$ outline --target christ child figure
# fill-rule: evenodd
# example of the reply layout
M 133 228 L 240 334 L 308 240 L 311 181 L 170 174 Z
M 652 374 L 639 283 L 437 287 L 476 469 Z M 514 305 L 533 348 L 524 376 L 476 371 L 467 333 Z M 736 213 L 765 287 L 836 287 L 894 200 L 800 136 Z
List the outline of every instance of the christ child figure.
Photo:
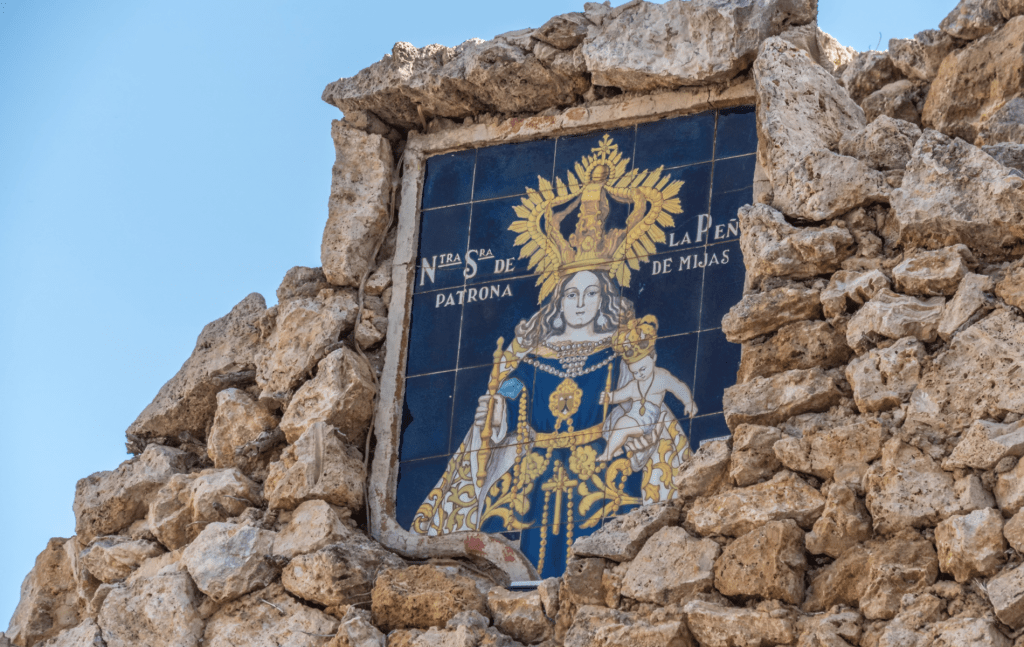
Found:
M 654 434 L 660 420 L 666 417 L 662 411 L 665 395 L 671 392 L 683 405 L 686 416 L 696 416 L 697 410 L 689 387 L 665 369 L 656 365 L 657 354 L 654 347 L 657 333 L 657 319 L 651 314 L 639 320 L 634 320 L 625 328 L 616 333 L 613 345 L 626 362 L 633 379 L 617 390 L 603 392 L 600 397 L 601 404 L 628 404 L 624 414 L 613 424 L 605 451 L 597 457 L 597 461 L 608 461 L 622 453 L 624 445 L 628 439 Z

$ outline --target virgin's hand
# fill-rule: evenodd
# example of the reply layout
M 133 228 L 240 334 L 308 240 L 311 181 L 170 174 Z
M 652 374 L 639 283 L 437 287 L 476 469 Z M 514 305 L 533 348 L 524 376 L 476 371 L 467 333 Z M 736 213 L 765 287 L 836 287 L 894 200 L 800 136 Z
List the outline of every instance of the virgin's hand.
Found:
M 610 395 L 608 391 L 602 391 L 599 398 L 599 404 L 603 404 L 602 405 L 610 403 Z
M 499 427 L 505 416 L 505 398 L 497 394 L 493 396 L 485 395 L 478 398 L 478 406 L 474 418 L 474 425 L 480 428 L 483 428 L 487 415 L 488 405 L 490 401 L 494 401 L 491 423 L 493 428 Z

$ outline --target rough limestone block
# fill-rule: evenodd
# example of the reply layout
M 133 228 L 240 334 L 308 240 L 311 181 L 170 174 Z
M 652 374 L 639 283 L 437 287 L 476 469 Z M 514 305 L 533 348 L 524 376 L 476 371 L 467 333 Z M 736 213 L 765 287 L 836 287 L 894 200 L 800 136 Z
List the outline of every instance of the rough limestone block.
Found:
M 735 385 L 726 389 L 723 398 L 723 405 L 726 421 L 731 430 L 742 424 L 774 425 L 796 415 L 827 410 L 839 402 L 842 395 L 834 379 L 819 368 L 804 370 L 793 370 Z
M 255 358 L 260 339 L 259 324 L 266 310 L 266 303 L 261 295 L 254 293 L 247 296 L 225 316 L 205 326 L 198 338 L 195 349 L 175 376 L 162 387 L 156 396 L 126 431 L 126 435 L 143 439 L 160 438 L 176 438 L 183 432 L 202 439 L 215 412 L 217 392 L 227 388 L 245 386 L 254 382 Z
M 363 506 L 365 467 L 360 450 L 344 443 L 327 423 L 318 422 L 313 424 L 299 439 L 282 453 L 281 460 L 271 464 L 269 474 L 264 486 L 264 492 L 270 508 L 290 510 L 307 500 L 318 499 L 356 511 Z
M 405 561 L 386 550 L 376 542 L 367 538 L 354 537 L 346 543 L 330 545 L 315 552 L 294 557 L 282 571 L 281 580 L 285 589 L 297 597 L 325 607 L 348 605 L 364 602 L 369 595 L 377 576 L 387 570 L 405 567 Z
M 215 601 L 221 603 L 233 600 L 252 591 L 269 585 L 278 574 L 277 569 L 268 559 L 272 550 L 275 533 L 251 526 L 217 522 L 207 525 L 197 538 L 182 553 L 182 562 L 200 590 Z
M 277 307 L 272 329 L 256 355 L 257 372 L 256 381 L 261 389 L 260 400 L 274 406 L 282 406 L 288 403 L 294 389 L 304 382 L 339 339 L 353 329 L 358 310 L 355 291 L 349 290 L 336 292 L 324 290 L 316 298 L 294 298 Z
M 487 599 L 494 625 L 499 631 L 524 644 L 534 644 L 542 642 L 551 636 L 553 629 L 553 620 L 545 615 L 539 592 L 535 590 L 518 592 L 509 590 L 503 587 L 494 587 L 488 592 Z
M 962 514 L 994 507 L 997 505 L 994 495 L 986 488 L 977 474 L 967 474 L 957 479 L 954 483 L 954 494 Z
M 475 581 L 450 569 L 429 565 L 387 571 L 377 579 L 372 591 L 372 608 L 373 624 L 385 632 L 402 628 L 425 628 L 444 625 L 459 612 L 470 610 L 486 615 L 488 611 L 486 595 L 479 590 Z
M 342 631 L 339 620 L 322 611 L 303 605 L 287 594 L 278 583 L 221 606 L 207 621 L 201 647 L 326 647 L 334 644 L 329 637 Z M 353 647 L 383 647 L 383 636 L 379 643 L 351 643 Z M 347 647 L 348 643 L 340 643 Z
M 837 604 L 858 607 L 867 619 L 892 619 L 898 613 L 903 595 L 922 592 L 935 583 L 939 572 L 938 559 L 933 544 L 913 530 L 902 530 L 888 539 L 877 539 L 853 546 L 832 563 L 817 571 L 811 580 L 802 609 L 809 612 L 824 611 Z
M 889 191 L 882 175 L 860 160 L 833 152 L 844 135 L 861 130 L 866 124 L 864 113 L 832 76 L 799 49 L 779 38 L 771 38 L 764 42 L 753 67 L 758 108 L 758 123 L 763 162 L 773 190 L 773 207 L 788 216 L 817 222 L 827 220 L 869 203 L 887 199 Z
M 1011 142 L 999 142 L 999 143 L 988 145 L 983 145 L 982 150 L 990 155 L 1006 167 L 1015 169 L 1024 173 L 1024 144 Z
M 957 647 L 967 645 L 974 647 L 1011 647 L 1012 641 L 1002 634 L 994 621 L 988 618 L 957 617 L 937 623 L 931 627 L 928 638 L 930 647 Z
M 675 525 L 679 519 L 679 511 L 677 507 L 664 503 L 639 507 L 625 515 L 615 517 L 605 522 L 600 529 L 590 535 L 577 539 L 573 546 L 573 555 L 579 557 L 598 557 L 618 562 L 633 560 L 642 547 L 652 535 L 667 526 Z
M 333 121 L 332 128 L 336 157 L 333 168 L 330 198 L 328 205 L 328 221 L 325 227 L 321 248 L 321 260 L 324 274 L 330 283 L 341 286 L 357 287 L 367 270 L 372 270 L 375 260 L 372 256 L 388 222 L 392 184 L 393 160 L 390 145 L 383 137 L 347 127 L 342 121 Z
M 918 108 L 927 92 L 928 84 L 902 79 L 883 86 L 861 101 L 861 106 L 864 111 L 866 119 L 870 122 L 874 121 L 884 116 L 894 119 L 920 125 L 920 113 Z
M 353 536 L 354 532 L 349 526 L 342 522 L 335 510 L 323 500 L 310 500 L 302 503 L 293 511 L 290 521 L 275 537 L 273 553 L 290 559 L 296 556 L 313 552 L 332 544 L 345 542 Z
M 921 251 L 913 252 L 892 270 L 893 276 L 897 290 L 906 294 L 920 296 L 950 296 L 954 294 L 960 282 L 977 264 L 972 253 L 965 245 L 960 244 L 932 251 Z
M 1002 573 L 988 581 L 986 589 L 996 614 L 1000 621 L 1016 630 L 1024 627 L 1024 567 L 1019 566 Z
M 319 362 L 316 377 L 302 385 L 292 398 L 279 425 L 289 443 L 293 443 L 315 422 L 324 422 L 338 429 L 352 445 L 361 446 L 365 438 L 372 413 L 375 392 L 371 365 L 353 350 L 343 347 L 333 352 Z
M 109 536 L 96 539 L 79 556 L 80 564 L 93 576 L 105 583 L 113 583 L 124 580 L 146 560 L 164 553 L 165 549 L 155 542 L 144 540 L 133 540 L 129 537 L 121 536 Z
M 770 522 L 738 538 L 725 548 L 715 564 L 714 573 L 715 588 L 724 595 L 732 597 L 776 599 L 789 604 L 800 605 L 804 596 L 804 575 L 808 567 L 805 551 L 803 530 L 792 520 Z
M 821 292 L 820 298 L 825 316 L 829 319 L 833 320 L 845 313 L 853 305 L 863 305 L 882 290 L 890 287 L 890 281 L 880 270 L 874 269 L 867 271 L 856 271 L 842 270 L 833 274 L 826 289 Z
M 853 100 L 859 102 L 880 88 L 901 78 L 901 73 L 893 63 L 887 51 L 871 50 L 857 54 L 843 71 L 841 75 L 841 81 Z
M 708 84 L 728 80 L 747 68 L 756 55 L 758 47 L 765 38 L 779 34 L 788 26 L 810 23 L 816 17 L 814 4 L 805 0 L 793 2 L 741 0 L 724 4 L 708 0 L 687 1 L 671 0 L 663 4 L 644 2 L 629 6 L 616 17 L 593 29 L 581 49 L 595 85 L 616 87 L 633 92 L 648 92 L 655 89 Z
M 954 516 L 938 524 L 935 529 L 935 538 L 940 568 L 943 572 L 953 575 L 957 582 L 964 583 L 975 577 L 988 577 L 998 572 L 1005 559 L 1006 542 L 1003 535 L 1003 516 L 998 510 L 990 509 L 977 510 L 965 515 Z
M 340 623 L 336 636 L 325 647 L 385 647 L 387 640 L 384 634 L 378 629 L 372 625 L 369 610 L 348 606 L 340 617 Z
M 730 342 L 742 343 L 773 332 L 788 324 L 809 319 L 816 319 L 820 316 L 821 310 L 819 291 L 798 286 L 777 288 L 764 292 L 758 292 L 745 295 L 741 301 L 731 308 L 722 320 L 723 331 Z
M 1024 552 L 1024 515 L 1018 512 L 1007 521 L 1003 527 L 1003 534 L 1009 545 L 1015 550 L 1019 552 Z
M 251 462 L 248 458 L 235 455 L 236 450 L 259 437 L 262 433 L 274 429 L 278 424 L 279 419 L 258 403 L 255 398 L 245 391 L 239 389 L 230 388 L 217 393 L 217 408 L 207 441 L 207 454 L 218 468 L 238 467 L 244 470 L 251 467 Z
M 741 207 L 738 213 L 741 235 L 740 243 L 747 272 L 746 277 L 750 285 L 759 286 L 764 277 L 783 277 L 793 279 L 804 279 L 831 273 L 839 269 L 840 265 L 854 250 L 854 239 L 848 230 L 835 225 L 817 228 L 797 228 L 789 224 L 781 213 L 767 205 L 759 204 Z
M 147 517 L 147 521 L 153 535 L 168 549 L 175 550 L 184 546 L 196 537 L 208 523 L 225 521 L 230 517 L 239 515 L 248 507 L 260 507 L 263 503 L 259 486 L 235 468 L 221 470 L 211 469 L 198 473 L 176 475 L 152 497 Z
M 863 502 L 852 489 L 844 485 L 836 483 L 832 485 L 828 492 L 825 507 L 820 518 L 816 521 L 811 531 L 807 533 L 805 541 L 808 552 L 815 554 L 824 554 L 837 558 L 850 548 L 864 541 L 871 539 L 873 535 L 871 516 Z
M 149 498 L 161 488 L 174 474 L 185 471 L 185 452 L 172 448 L 155 445 L 149 445 L 141 456 L 122 463 L 116 470 L 96 473 L 77 482 L 73 508 L 76 519 L 76 532 L 81 542 L 88 542 L 100 535 L 115 534 L 146 515 Z
M 694 454 L 690 460 L 683 464 L 679 472 L 674 478 L 678 497 L 691 497 L 703 495 L 719 486 L 729 466 L 731 452 L 728 440 L 720 439 L 702 444 Z
M 761 343 L 748 343 L 743 345 L 739 370 L 737 374 L 737 382 L 741 383 L 757 377 L 768 377 L 774 374 L 796 369 L 808 369 L 819 367 L 826 370 L 845 364 L 853 354 L 846 341 L 845 333 L 837 329 L 826 321 L 797 321 L 782 327 L 778 332 Z
M 729 467 L 729 477 L 736 486 L 744 487 L 772 477 L 782 465 L 774 453 L 774 444 L 784 437 L 779 428 L 754 425 L 743 424 L 738 426 L 733 434 L 733 450 Z
M 202 643 L 204 624 L 200 610 L 202 595 L 187 572 L 183 568 L 169 567 L 150 577 L 134 578 L 124 585 L 114 587 L 107 595 L 99 612 L 98 623 L 102 631 L 102 637 L 107 647 L 136 647 L 143 645 L 150 647 L 209 647 L 209 643 Z
M 298 297 L 312 298 L 317 296 L 321 290 L 333 287 L 327 280 L 322 268 L 311 268 L 300 266 L 296 266 L 287 271 L 281 283 L 276 291 L 276 295 L 279 303 Z
M 1024 363 L 1024 321 L 1004 310 L 995 312 L 955 335 L 947 351 L 934 358 L 930 368 L 923 374 L 907 408 L 904 433 L 920 433 L 942 438 L 957 436 L 965 432 L 975 420 L 1003 419 L 1007 412 L 1024 413 L 1024 376 L 1016 367 Z
M 940 29 L 953 37 L 964 40 L 973 40 L 986 35 L 997 29 L 1002 25 L 1004 20 L 999 8 L 999 0 L 960 0 L 959 4 L 940 22 Z
M 461 119 L 486 113 L 536 113 L 552 107 L 572 105 L 590 86 L 580 51 L 562 52 L 547 44 L 530 38 L 531 30 L 523 30 L 521 39 L 500 38 L 490 41 L 471 39 L 456 47 L 431 45 L 418 49 L 408 43 L 396 43 L 391 54 L 355 75 L 329 84 L 323 92 L 323 100 L 341 109 L 348 119 L 352 112 L 368 111 L 387 124 L 403 130 L 423 129 L 423 119 L 438 117 Z M 542 45 L 561 56 L 539 58 L 537 45 Z
M 1001 511 L 1007 516 L 1016 515 L 1024 506 L 1024 461 L 1019 461 L 1013 469 L 999 475 L 994 492 L 995 498 Z
M 953 489 L 953 476 L 943 470 L 934 460 L 917 448 L 905 443 L 898 438 L 892 438 L 884 446 L 881 460 L 873 464 L 865 476 L 866 504 L 873 518 L 875 531 L 884 534 L 890 534 L 903 529 L 928 527 L 960 511 Z
M 925 353 L 923 345 L 914 338 L 905 338 L 884 349 L 873 349 L 850 362 L 846 370 L 846 377 L 854 393 L 854 399 L 861 413 L 884 411 L 899 406 L 908 399 L 919 382 Z
M 913 147 L 921 135 L 921 129 L 913 123 L 883 115 L 871 122 L 864 130 L 847 133 L 839 143 L 839 151 L 843 154 L 863 160 L 873 168 L 880 170 L 903 170 L 910 160 Z
M 838 609 L 837 610 L 815 616 L 801 618 L 798 622 L 800 634 L 797 644 L 802 646 L 817 647 L 825 647 L 829 646 L 844 647 L 844 643 L 850 645 L 858 645 L 861 634 L 863 618 L 857 611 Z
M 633 599 L 664 605 L 678 603 L 695 593 L 708 591 L 712 588 L 714 563 L 721 551 L 720 545 L 710 539 L 695 539 L 682 528 L 677 526 L 668 526 L 660 530 L 651 537 L 629 565 L 622 582 L 622 594 Z
M 856 353 L 861 354 L 870 349 L 872 345 L 884 338 L 897 339 L 912 337 L 924 342 L 931 342 L 935 340 L 945 301 L 944 297 L 934 297 L 927 299 L 899 295 L 887 289 L 883 288 L 870 299 L 849 321 L 847 327 L 847 340 L 849 345 Z
M 1024 141 L 1024 98 L 1018 96 L 1009 100 L 992 113 L 984 116 L 979 122 L 974 144 L 978 146 L 988 147 L 1003 144 L 1020 146 Z M 1009 164 L 1002 159 L 997 158 L 1004 165 L 1019 169 L 1019 165 Z M 1019 153 L 1015 150 L 1013 157 L 1017 157 Z M 1004 155 L 1009 150 L 1003 148 Z
M 1000 29 L 971 43 L 965 48 L 952 52 L 942 62 L 927 97 L 922 115 L 925 126 L 936 129 L 951 137 L 959 137 L 968 142 L 974 142 L 983 116 L 995 112 L 1005 102 L 1019 92 L 1024 74 L 1024 20 L 1019 16 L 1008 22 Z
M 50 639 L 38 644 L 38 647 L 105 647 L 100 629 L 94 618 L 88 618 L 75 627 L 65 630 Z M 0 637 L 0 646 L 5 642 Z
M 995 287 L 995 294 L 1006 303 L 1019 309 L 1024 308 L 1024 266 L 1017 266 L 1008 269 L 1003 279 L 998 282 Z
M 1001 258 L 1009 254 L 1024 237 L 1024 180 L 978 148 L 958 139 L 952 140 L 934 131 L 926 131 L 917 143 L 901 187 L 893 193 L 892 204 L 899 233 L 899 242 L 907 248 L 914 247 L 934 248 L 963 243 L 976 254 L 986 257 Z
M 1024 0 L 998 0 L 998 4 L 1000 12 L 1004 19 L 1009 20 L 1024 13 Z
M 960 283 L 954 296 L 946 305 L 939 323 L 938 334 L 944 341 L 949 341 L 957 331 L 966 325 L 974 322 L 992 309 L 993 305 L 991 297 L 988 293 L 992 291 L 994 282 L 991 277 L 971 273 L 964 276 Z
M 565 647 L 611 647 L 617 645 L 642 645 L 676 647 L 698 647 L 684 621 L 679 615 L 677 610 L 676 614 L 659 611 L 644 615 L 587 604 L 579 609 L 572 621 L 572 625 L 567 632 L 563 643 Z
M 823 479 L 831 479 L 840 466 L 855 464 L 868 464 L 880 456 L 885 435 L 881 426 L 877 420 L 868 418 L 845 425 L 808 430 L 801 438 L 787 437 L 780 440 L 773 446 L 777 457 L 784 466 L 791 470 L 813 475 Z
M 944 32 L 939 30 L 925 30 L 915 35 L 913 39 L 890 39 L 888 51 L 893 64 L 899 69 L 902 74 L 911 79 L 928 82 L 932 81 L 938 73 L 939 67 L 943 60 L 956 46 L 954 39 Z
M 778 614 L 763 610 L 731 607 L 702 600 L 692 600 L 682 608 L 691 632 L 702 647 L 733 647 L 739 645 L 784 645 L 793 644 L 797 638 L 795 622 L 788 614 Z
M 944 469 L 951 470 L 968 467 L 983 470 L 993 469 L 999 461 L 1008 456 L 1019 457 L 1024 456 L 1024 426 L 1015 423 L 1006 424 L 980 420 L 974 423 L 956 446 L 951 454 L 943 462 Z
M 687 519 L 701 535 L 720 534 L 736 537 L 747 533 L 768 521 L 791 519 L 808 531 L 820 516 L 825 506 L 825 499 L 819 492 L 797 476 L 789 472 L 780 472 L 770 481 L 744 488 L 739 488 L 721 493 L 714 496 L 697 500 L 687 515 Z
M 63 630 L 75 626 L 84 613 L 76 593 L 72 565 L 65 544 L 75 539 L 52 538 L 36 559 L 33 568 L 26 576 L 21 586 L 19 602 L 11 619 L 6 635 L 16 646 L 31 645 L 54 636 Z

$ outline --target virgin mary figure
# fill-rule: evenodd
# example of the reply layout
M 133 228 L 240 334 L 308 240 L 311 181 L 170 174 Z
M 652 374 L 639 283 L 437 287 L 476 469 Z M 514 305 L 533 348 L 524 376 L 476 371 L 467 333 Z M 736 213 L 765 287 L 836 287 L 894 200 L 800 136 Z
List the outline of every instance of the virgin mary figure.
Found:
M 533 560 L 542 577 L 562 572 L 573 541 L 598 529 L 604 519 L 643 504 L 671 498 L 673 474 L 689 456 L 688 440 L 667 407 L 661 407 L 659 418 L 625 445 L 625 455 L 602 460 L 612 428 L 633 405 L 628 402 L 612 405 L 607 394 L 633 381 L 618 334 L 636 324 L 634 304 L 621 294 L 620 286 L 628 287 L 630 275 L 665 236 L 659 226 L 673 226 L 671 214 L 682 211 L 676 195 L 682 183 L 661 177 L 661 170 L 624 172 L 627 164 L 607 135 L 602 143 L 569 176 L 568 186 L 559 179 L 556 187 L 540 178 L 540 192 L 529 189 L 510 228 L 541 285 L 539 311 L 517 324 L 510 344 L 498 338 L 489 384 L 479 399 L 474 421 L 446 469 L 416 513 L 410 530 L 427 536 L 469 530 L 519 534 L 520 549 Z M 625 228 L 604 232 L 609 198 L 632 205 Z M 560 221 L 577 208 L 579 214 L 574 233 L 566 240 L 559 232 Z

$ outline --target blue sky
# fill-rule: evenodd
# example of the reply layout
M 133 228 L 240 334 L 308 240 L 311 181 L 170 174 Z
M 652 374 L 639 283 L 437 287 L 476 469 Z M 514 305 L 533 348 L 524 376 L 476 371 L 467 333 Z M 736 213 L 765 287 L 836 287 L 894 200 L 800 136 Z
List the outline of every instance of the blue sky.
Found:
M 72 504 L 76 480 L 95 471 L 112 469 L 125 459 L 123 432 L 188 356 L 201 329 L 251 292 L 261 292 L 271 304 L 280 279 L 292 265 L 318 266 L 333 157 L 329 123 L 341 113 L 319 100 L 324 85 L 379 60 L 400 39 L 421 46 L 436 42 L 448 45 L 543 23 L 554 14 L 582 9 L 582 0 L 525 0 L 511 5 L 474 2 L 256 2 L 76 2 L 48 0 L 0 0 L 0 277 L 0 453 L 0 519 L 4 520 L 0 543 L 0 631 L 16 607 L 21 582 L 49 537 L 74 534 Z M 846 44 L 862 50 L 936 26 L 955 4 L 953 0 L 820 0 L 820 26 Z

